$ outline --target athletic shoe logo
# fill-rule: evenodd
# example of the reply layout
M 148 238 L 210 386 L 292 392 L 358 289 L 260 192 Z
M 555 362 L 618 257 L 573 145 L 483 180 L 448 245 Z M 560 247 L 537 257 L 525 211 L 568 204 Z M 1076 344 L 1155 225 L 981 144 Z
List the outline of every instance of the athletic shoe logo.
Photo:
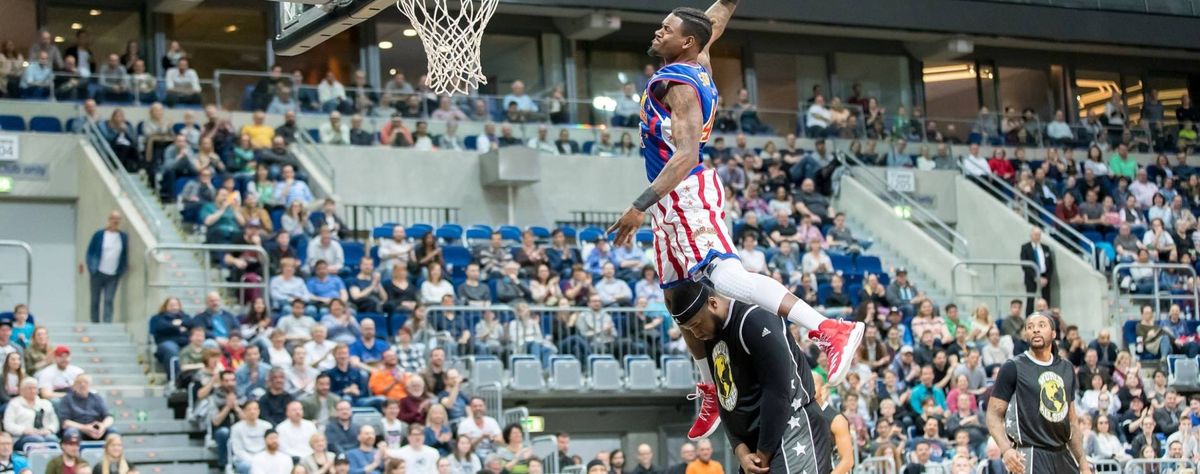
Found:
M 722 407 L 727 411 L 731 411 L 736 408 L 736 402 L 738 397 L 737 388 L 733 379 L 730 363 L 728 347 L 725 341 L 720 341 L 715 346 L 712 353 L 712 357 L 718 398 Z
M 761 337 L 765 337 L 772 333 L 767 329 L 769 328 L 764 327 L 762 332 Z

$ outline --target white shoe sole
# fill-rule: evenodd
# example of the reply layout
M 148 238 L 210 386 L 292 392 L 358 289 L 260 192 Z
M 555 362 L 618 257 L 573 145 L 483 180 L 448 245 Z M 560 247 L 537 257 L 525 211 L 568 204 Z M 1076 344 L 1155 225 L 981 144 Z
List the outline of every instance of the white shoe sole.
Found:
M 708 431 L 702 435 L 698 437 L 693 437 L 689 436 L 690 441 L 697 441 L 708 438 L 714 434 L 720 426 L 722 420 L 718 417 L 716 420 L 710 427 Z
M 847 341 L 846 346 L 842 348 L 842 357 L 838 366 L 830 372 L 828 383 L 834 385 L 840 384 L 845 378 L 853 364 L 854 357 L 861 342 L 863 334 L 865 330 L 865 325 L 860 322 L 855 322 L 854 327 Z

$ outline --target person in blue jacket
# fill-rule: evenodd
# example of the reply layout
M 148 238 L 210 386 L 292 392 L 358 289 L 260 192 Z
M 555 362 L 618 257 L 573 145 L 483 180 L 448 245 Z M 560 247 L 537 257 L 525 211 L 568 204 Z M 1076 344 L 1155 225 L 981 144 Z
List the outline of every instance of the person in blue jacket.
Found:
M 88 245 L 86 256 L 86 264 L 90 279 L 90 319 L 92 323 L 113 322 L 113 304 L 118 284 L 127 267 L 129 240 L 127 233 L 119 229 L 122 219 L 121 213 L 114 210 L 108 215 L 106 227 L 95 232 Z M 99 310 L 102 297 L 103 299 L 103 314 Z

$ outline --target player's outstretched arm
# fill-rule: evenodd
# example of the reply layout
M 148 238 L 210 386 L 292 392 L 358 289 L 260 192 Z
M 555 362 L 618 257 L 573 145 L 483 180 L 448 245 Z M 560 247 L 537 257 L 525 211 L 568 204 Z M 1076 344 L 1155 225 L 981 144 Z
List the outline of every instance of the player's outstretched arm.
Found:
M 715 0 L 717 1 L 706 10 L 706 15 L 712 20 L 712 36 L 699 55 L 697 61 L 707 69 L 712 70 L 709 49 L 722 35 L 737 5 L 738 0 Z
M 609 228 L 608 232 L 616 232 L 614 243 L 619 246 L 632 241 L 634 234 L 644 221 L 644 212 L 677 187 L 699 162 L 699 149 L 702 133 L 702 114 L 701 105 L 694 89 L 683 84 L 669 88 L 664 101 L 671 111 L 672 124 L 670 140 L 675 146 L 674 152 L 660 173 L 651 184 L 614 225 Z

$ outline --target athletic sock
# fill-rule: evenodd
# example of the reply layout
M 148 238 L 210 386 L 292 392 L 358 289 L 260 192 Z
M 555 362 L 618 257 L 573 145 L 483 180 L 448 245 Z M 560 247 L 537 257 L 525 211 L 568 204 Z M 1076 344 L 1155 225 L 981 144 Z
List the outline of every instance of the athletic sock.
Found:
M 819 329 L 820 324 L 827 319 L 813 308 L 807 303 L 801 299 L 797 298 L 796 302 L 792 307 L 787 317 L 788 320 L 811 330 Z
M 692 359 L 700 375 L 700 382 L 710 384 L 715 383 L 709 367 L 707 363 L 707 359 Z

